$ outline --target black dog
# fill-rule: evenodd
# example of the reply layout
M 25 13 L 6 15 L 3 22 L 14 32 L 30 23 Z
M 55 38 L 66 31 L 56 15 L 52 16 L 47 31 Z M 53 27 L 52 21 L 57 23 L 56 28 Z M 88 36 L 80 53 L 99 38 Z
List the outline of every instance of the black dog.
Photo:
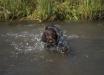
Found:
M 66 54 L 69 53 L 70 49 L 66 40 L 65 39 L 64 35 L 63 37 L 63 32 L 62 31 L 58 26 L 54 25 L 47 25 L 45 28 L 45 29 L 42 35 L 42 40 L 45 44 L 45 48 L 52 49 L 50 48 L 55 48 L 56 53 L 57 52 Z

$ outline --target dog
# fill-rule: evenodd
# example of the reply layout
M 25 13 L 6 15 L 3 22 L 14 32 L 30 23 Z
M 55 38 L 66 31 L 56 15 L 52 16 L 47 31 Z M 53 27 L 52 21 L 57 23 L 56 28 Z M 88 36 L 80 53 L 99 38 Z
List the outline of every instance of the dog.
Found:
M 70 49 L 68 45 L 68 41 L 66 40 L 64 39 L 66 39 L 63 34 L 63 32 L 60 28 L 60 27 L 57 26 L 59 25 L 47 25 L 44 30 L 44 31 L 42 35 L 42 40 L 45 44 L 45 46 L 44 47 L 48 49 L 50 49 L 54 48 L 54 51 L 59 53 L 68 54 L 70 51 Z

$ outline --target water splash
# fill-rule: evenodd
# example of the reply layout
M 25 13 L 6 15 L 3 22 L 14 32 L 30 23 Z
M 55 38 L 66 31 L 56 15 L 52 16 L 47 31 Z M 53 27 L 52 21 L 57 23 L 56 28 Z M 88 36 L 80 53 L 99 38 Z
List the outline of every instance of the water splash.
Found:
M 42 42 L 41 41 L 41 35 L 42 35 L 41 31 L 38 33 L 36 33 L 24 31 L 25 32 L 13 33 L 7 33 L 6 36 L 8 36 L 7 40 L 5 40 L 9 42 L 11 46 L 13 46 L 15 50 L 22 52 L 26 52 L 25 53 L 33 51 L 38 52 L 42 50 L 43 50 L 44 46 Z
M 6 41 L 9 42 L 9 43 L 15 50 L 19 52 L 23 52 L 26 53 L 36 51 L 34 52 L 39 52 L 43 50 L 44 49 L 44 45 L 42 41 L 41 43 L 41 39 L 42 31 L 44 30 L 41 29 L 37 31 L 32 30 L 30 31 L 13 32 L 9 32 L 3 35 L 2 36 L 2 37 L 6 37 Z M 64 33 L 64 37 L 65 36 L 69 39 L 72 39 L 79 38 L 79 36 L 75 34 L 66 35 Z
M 70 39 L 76 39 L 80 38 L 80 36 L 75 34 L 71 34 L 68 36 L 66 36 Z

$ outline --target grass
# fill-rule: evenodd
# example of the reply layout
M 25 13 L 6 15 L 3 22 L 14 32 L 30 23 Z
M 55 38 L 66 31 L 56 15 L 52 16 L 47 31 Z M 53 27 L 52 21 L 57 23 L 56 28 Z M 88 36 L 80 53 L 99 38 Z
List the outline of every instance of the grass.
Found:
M 21 18 L 21 17 L 24 17 L 28 15 L 31 14 L 33 9 L 35 8 L 35 5 L 34 5 L 35 2 L 30 4 L 29 2 L 30 2 L 29 0 L 0 0 L 0 20 L 14 20 L 14 19 Z M 32 7 L 31 4 L 34 6 Z M 32 1 L 32 0 L 31 1 Z M 33 7 L 34 7 L 34 8 Z
M 53 15 L 53 7 L 54 7 L 51 0 L 37 0 L 37 7 L 31 15 L 27 17 L 33 20 L 37 20 L 41 22 L 42 21 L 46 20 L 47 19 L 52 15 Z
M 30 0 L 32 1 L 28 0 L 0 0 L 0 21 L 12 20 L 24 18 L 25 17 L 27 19 L 32 20 L 36 20 L 40 22 L 45 21 L 61 20 L 63 21 L 65 20 L 70 21 L 74 21 L 91 20 L 104 18 L 104 1 L 102 0 L 74 0 L 76 1 L 72 0 Z

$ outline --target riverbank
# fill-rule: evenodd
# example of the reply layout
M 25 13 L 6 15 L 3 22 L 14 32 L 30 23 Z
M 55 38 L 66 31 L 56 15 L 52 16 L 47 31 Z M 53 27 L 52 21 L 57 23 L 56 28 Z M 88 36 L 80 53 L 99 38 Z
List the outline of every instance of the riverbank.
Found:
M 85 21 L 85 20 L 87 21 L 100 20 L 104 19 L 104 1 L 102 0 L 75 0 L 77 1 L 69 0 L 31 0 L 31 2 L 28 0 L 1 0 L 0 3 L 0 21 L 6 21 L 23 20 L 31 20 L 37 22 L 54 21 L 58 21 L 56 20 L 63 21 Z

